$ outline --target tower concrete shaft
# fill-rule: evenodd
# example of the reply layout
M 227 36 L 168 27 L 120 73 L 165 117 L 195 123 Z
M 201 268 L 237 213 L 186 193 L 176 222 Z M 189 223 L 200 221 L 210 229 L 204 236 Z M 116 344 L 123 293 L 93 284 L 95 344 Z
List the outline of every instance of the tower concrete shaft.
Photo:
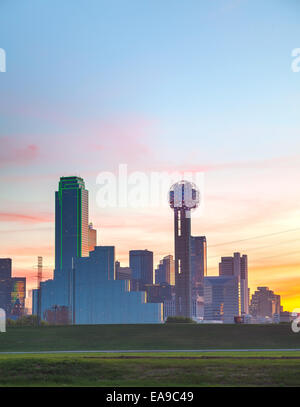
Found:
M 190 253 L 191 223 L 190 209 L 182 208 L 174 208 L 174 221 L 175 243 L 175 281 L 176 303 L 176 316 L 182 316 L 191 318 L 192 314 L 191 285 L 191 276 Z

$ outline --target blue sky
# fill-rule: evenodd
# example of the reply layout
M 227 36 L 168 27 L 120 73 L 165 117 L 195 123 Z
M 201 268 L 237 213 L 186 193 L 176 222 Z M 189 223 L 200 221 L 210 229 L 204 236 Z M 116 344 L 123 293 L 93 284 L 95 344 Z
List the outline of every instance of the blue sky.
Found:
M 152 234 L 143 223 L 145 213 L 135 214 L 138 221 L 129 216 L 131 229 L 123 227 L 118 237 L 109 227 L 116 218 L 123 224 L 124 212 L 101 212 L 94 201 L 97 190 L 96 177 L 99 171 L 114 170 L 122 162 L 141 171 L 164 169 L 200 168 L 205 170 L 206 211 L 202 220 L 195 222 L 195 234 L 206 234 L 211 245 L 299 226 L 299 129 L 300 75 L 291 71 L 292 49 L 300 47 L 299 0 L 134 1 L 58 0 L 32 1 L 2 0 L 0 4 L 0 45 L 7 53 L 7 72 L 0 74 L 0 174 L 2 189 L 0 215 L 2 234 L 6 236 L 1 256 L 11 256 L 20 274 L 33 263 L 35 256 L 43 254 L 52 265 L 54 193 L 60 175 L 79 174 L 86 180 L 90 195 L 91 214 L 99 225 L 107 224 L 101 232 L 101 243 L 120 245 L 120 257 L 125 265 L 129 233 L 135 245 L 142 233 L 148 236 L 145 245 L 157 251 L 157 259 L 172 250 L 172 239 L 163 234 L 173 226 L 152 215 L 146 219 L 163 226 Z M 266 276 L 266 268 L 272 269 L 265 282 L 279 288 L 285 285 L 279 278 L 288 269 L 292 279 L 299 271 L 300 257 L 282 259 L 282 268 L 277 272 L 278 258 L 268 262 L 256 260 L 253 254 L 253 286 Z M 252 251 L 249 246 L 229 246 L 211 249 L 211 275 L 217 271 L 217 257 L 237 250 Z M 32 244 L 27 257 L 14 249 L 23 245 L 30 233 Z M 25 216 L 40 215 L 40 221 L 24 221 Z M 263 254 L 270 257 L 277 247 Z M 293 292 L 290 301 L 294 301 L 298 294 Z
M 224 148 L 224 134 L 234 156 L 239 150 L 251 157 L 257 154 L 256 137 L 243 136 L 243 131 L 266 132 L 285 126 L 295 128 L 298 124 L 297 112 L 293 108 L 299 99 L 299 78 L 291 72 L 291 50 L 298 47 L 300 5 L 295 1 L 272 0 L 264 1 L 231 0 L 197 1 L 75 1 L 30 1 L 24 2 L 14 1 L 4 2 L 0 7 L 0 31 L 1 47 L 7 51 L 8 66 L 5 80 L 1 80 L 1 92 L 9 105 L 16 102 L 58 110 L 63 109 L 64 113 L 85 120 L 95 117 L 135 114 L 159 121 L 161 132 L 157 136 L 167 144 L 179 140 L 185 132 L 193 146 L 203 145 L 211 156 L 217 154 Z M 44 125 L 40 128 L 37 122 L 11 122 L 4 119 L 4 129 L 9 134 L 19 130 L 33 132 L 45 131 Z M 268 134 L 260 142 L 270 149 L 269 154 L 277 154 L 275 146 L 270 147 L 270 139 L 276 138 L 282 152 L 282 137 Z M 230 151 L 226 151 L 228 158 L 232 158 Z M 213 133 L 213 138 L 204 136 Z M 287 150 L 294 146 L 284 146 Z M 239 142 L 235 133 L 239 133 Z

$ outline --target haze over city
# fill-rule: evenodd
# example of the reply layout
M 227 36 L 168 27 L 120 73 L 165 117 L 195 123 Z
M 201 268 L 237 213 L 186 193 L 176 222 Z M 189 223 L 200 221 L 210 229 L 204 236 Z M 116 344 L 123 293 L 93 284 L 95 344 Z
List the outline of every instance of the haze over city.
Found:
M 252 293 L 257 286 L 267 286 L 281 296 L 282 305 L 289 310 L 300 306 L 300 262 L 299 121 L 300 74 L 291 70 L 291 51 L 300 46 L 299 14 L 294 13 L 298 2 L 270 1 L 258 2 L 236 1 L 192 2 L 194 11 L 180 1 L 123 2 L 117 1 L 105 6 L 91 0 L 88 10 L 71 1 L 38 3 L 30 0 L 26 4 L 10 5 L 8 1 L 0 4 L 0 45 L 7 53 L 7 71 L 0 76 L 0 126 L 1 204 L 0 215 L 1 257 L 12 257 L 14 276 L 27 276 L 28 289 L 36 287 L 34 266 L 39 255 L 44 257 L 44 278 L 51 278 L 54 265 L 54 196 L 60 176 L 77 175 L 84 178 L 89 194 L 90 219 L 98 231 L 98 245 L 116 245 L 116 257 L 124 266 L 128 265 L 128 251 L 132 249 L 148 249 L 154 252 L 156 266 L 162 257 L 174 252 L 172 211 L 168 208 L 99 208 L 96 199 L 99 187 L 96 182 L 97 175 L 105 170 L 117 173 L 120 162 L 128 165 L 128 172 L 139 171 L 149 174 L 154 171 L 204 172 L 203 209 L 201 215 L 193 218 L 192 235 L 206 235 L 208 247 L 208 275 L 217 275 L 220 258 L 238 252 L 248 254 L 249 284 Z M 34 14 L 28 7 L 28 3 L 35 3 Z

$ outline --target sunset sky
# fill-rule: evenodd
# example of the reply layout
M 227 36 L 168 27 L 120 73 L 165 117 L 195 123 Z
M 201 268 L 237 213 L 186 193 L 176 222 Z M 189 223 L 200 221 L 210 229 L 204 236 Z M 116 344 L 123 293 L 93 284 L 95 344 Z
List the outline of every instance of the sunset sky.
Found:
M 300 0 L 142 0 L 43 0 L 1 0 L 0 5 L 0 47 L 6 51 L 7 72 L 0 74 L 0 169 L 1 191 L 0 216 L 0 257 L 12 257 L 14 276 L 28 276 L 28 288 L 36 287 L 34 266 L 39 255 L 44 256 L 45 278 L 51 277 L 54 263 L 54 196 L 60 176 L 77 175 L 83 177 L 89 190 L 90 220 L 98 230 L 98 245 L 116 245 L 116 256 L 124 266 L 128 264 L 128 251 L 132 249 L 154 250 L 156 265 L 163 256 L 173 253 L 173 217 L 170 208 L 100 208 L 95 200 L 100 187 L 96 182 L 97 175 L 105 170 L 117 173 L 119 164 L 128 164 L 128 172 L 179 171 L 204 172 L 202 216 L 193 216 L 192 235 L 206 235 L 208 244 L 208 275 L 217 275 L 220 257 L 238 251 L 249 256 L 249 282 L 252 293 L 257 286 L 267 286 L 282 296 L 283 307 L 288 311 L 300 306 L 300 76 L 291 69 L 293 49 L 300 48 Z

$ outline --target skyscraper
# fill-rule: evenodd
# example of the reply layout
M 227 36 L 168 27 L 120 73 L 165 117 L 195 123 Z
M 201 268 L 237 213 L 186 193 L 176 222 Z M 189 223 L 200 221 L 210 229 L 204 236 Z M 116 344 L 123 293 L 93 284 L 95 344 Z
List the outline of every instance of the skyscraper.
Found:
M 238 277 L 233 275 L 227 276 L 204 277 L 204 320 L 219 320 L 225 323 L 234 323 L 234 317 L 239 315 L 239 300 Z
M 88 238 L 89 252 L 94 250 L 94 249 L 97 245 L 97 233 L 96 229 L 93 228 L 93 224 L 91 223 L 89 223 L 88 230 Z
M 74 176 L 68 177 L 60 177 L 59 189 L 55 194 L 55 199 L 56 203 L 55 208 L 55 270 L 66 271 L 72 269 L 72 259 L 79 257 L 84 257 L 89 255 L 89 238 L 88 215 L 88 192 L 85 188 L 84 179 Z
M 26 293 L 26 277 L 12 277 L 12 260 L 9 258 L 4 258 L 0 260 L 0 308 L 4 309 L 7 315 L 11 317 L 11 314 L 17 302 L 18 309 L 23 313 L 24 312 Z
M 132 276 L 132 271 L 130 267 L 121 267 L 119 261 L 116 261 L 115 264 L 115 268 L 116 280 L 131 280 Z
M 207 244 L 205 236 L 191 236 L 191 273 L 192 293 L 193 297 L 198 295 L 203 296 L 204 282 L 204 278 L 207 274 Z
M 20 306 L 21 312 L 24 312 L 25 307 L 26 289 L 26 278 L 24 277 L 13 277 L 11 280 L 11 308 L 13 309 L 14 305 L 15 307 L 16 302 L 19 302 Z
M 240 312 L 243 314 L 249 314 L 249 300 L 248 277 L 248 259 L 246 254 L 242 256 L 238 253 L 234 253 L 233 257 L 222 257 L 219 266 L 219 276 L 231 276 L 233 275 L 238 277 L 240 294 Z
M 159 284 L 166 283 L 173 286 L 175 285 L 175 267 L 174 260 L 172 255 L 168 255 L 163 258 L 155 271 L 155 284 Z
M 196 188 L 192 183 L 185 181 L 180 181 L 172 186 L 169 193 L 169 200 L 170 206 L 174 211 L 174 230 L 175 252 L 175 279 L 176 301 L 176 316 L 192 317 L 191 278 L 190 252 L 191 246 L 190 240 L 191 236 L 191 209 L 198 207 L 199 198 L 199 194 Z
M 248 259 L 247 255 L 243 255 L 241 258 L 241 263 L 240 280 L 241 300 L 241 312 L 247 314 L 249 313 L 249 298 L 248 277 Z
M 252 295 L 250 308 L 250 312 L 252 316 L 257 317 L 268 317 L 272 318 L 274 314 L 280 314 L 281 306 L 280 295 L 277 295 L 267 287 L 258 287 L 254 294 Z
M 12 264 L 12 260 L 8 258 L 3 258 L 1 259 L 0 260 L 0 308 L 4 309 L 6 313 L 9 313 L 11 308 L 11 286 Z
M 132 290 L 137 291 L 143 290 L 145 284 L 153 284 L 153 252 L 146 250 L 131 250 L 129 253 L 129 265 L 132 272 Z
M 32 291 L 32 304 L 33 314 L 37 314 L 38 308 L 38 298 L 40 298 L 42 319 L 48 319 L 57 323 L 90 324 L 103 323 L 161 323 L 163 315 L 163 304 L 147 304 L 146 300 L 147 296 L 145 292 L 130 292 L 130 284 L 128 280 L 119 281 L 115 280 L 115 248 L 111 246 L 95 246 L 93 250 L 89 252 L 88 195 L 82 179 L 77 177 L 64 177 L 60 179 L 59 190 L 56 194 L 56 267 L 53 279 L 41 282 L 40 289 L 42 295 L 38 296 L 38 289 Z M 131 251 L 131 265 L 134 265 L 135 276 L 141 284 L 153 283 L 153 253 L 147 250 Z

